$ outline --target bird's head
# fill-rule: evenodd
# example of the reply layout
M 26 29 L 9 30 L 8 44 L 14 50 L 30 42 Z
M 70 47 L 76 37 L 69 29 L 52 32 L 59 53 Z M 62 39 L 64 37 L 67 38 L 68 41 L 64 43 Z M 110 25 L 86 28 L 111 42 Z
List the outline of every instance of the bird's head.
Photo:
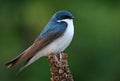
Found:
M 53 15 L 52 20 L 55 21 L 60 22 L 66 20 L 67 19 L 71 20 L 75 18 L 73 16 L 70 12 L 63 10 L 57 12 Z

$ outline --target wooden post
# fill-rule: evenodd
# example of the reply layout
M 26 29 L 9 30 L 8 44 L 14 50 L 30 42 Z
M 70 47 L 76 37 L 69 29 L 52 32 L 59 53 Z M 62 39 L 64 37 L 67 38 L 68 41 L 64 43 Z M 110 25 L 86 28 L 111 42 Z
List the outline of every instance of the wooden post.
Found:
M 68 58 L 67 54 L 63 53 L 59 53 L 61 54 L 52 54 L 48 56 L 48 58 L 50 62 L 51 67 L 50 68 L 51 74 L 52 76 L 51 81 L 74 81 L 71 73 L 69 68 L 68 67 L 68 63 L 67 58 Z

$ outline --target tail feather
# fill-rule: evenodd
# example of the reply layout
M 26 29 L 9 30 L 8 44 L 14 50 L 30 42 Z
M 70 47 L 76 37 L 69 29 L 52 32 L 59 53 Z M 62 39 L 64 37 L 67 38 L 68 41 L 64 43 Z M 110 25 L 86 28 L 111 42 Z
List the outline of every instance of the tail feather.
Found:
M 29 64 L 28 62 L 30 59 L 31 58 L 36 55 L 36 53 L 44 47 L 52 41 L 47 42 L 49 41 L 47 41 L 48 39 L 47 40 L 42 38 L 37 38 L 37 40 L 35 40 L 35 41 L 29 48 L 24 51 L 18 56 L 16 58 L 5 64 L 7 67 L 8 68 L 10 68 L 26 60 L 29 60 L 26 62 L 26 66 L 27 66 L 33 62 L 33 60 L 31 63 L 31 60 Z M 35 59 L 39 57 L 34 57 L 36 58 L 32 58 Z
M 42 52 L 37 52 L 39 53 L 35 53 L 37 54 L 33 56 L 27 59 L 27 60 L 22 68 L 20 68 L 19 72 L 23 71 L 23 70 L 31 64 L 33 63 L 37 60 L 43 56 L 44 56 Z
M 4 65 L 8 68 L 11 68 L 15 66 L 18 60 L 20 59 L 21 55 L 19 56 L 7 63 Z

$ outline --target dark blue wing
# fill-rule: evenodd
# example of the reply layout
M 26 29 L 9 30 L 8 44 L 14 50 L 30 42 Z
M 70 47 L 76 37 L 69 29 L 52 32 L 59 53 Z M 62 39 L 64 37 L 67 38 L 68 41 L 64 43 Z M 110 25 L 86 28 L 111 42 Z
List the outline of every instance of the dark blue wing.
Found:
M 50 43 L 54 40 L 61 36 L 65 31 L 67 27 L 67 23 L 63 22 L 59 23 L 49 28 L 48 26 L 47 29 L 43 30 L 43 31 L 40 35 L 31 46 L 18 56 L 9 62 L 7 64 L 6 62 L 6 66 L 9 68 L 14 66 L 24 61 L 25 60 L 27 60 L 28 63 L 30 59 L 31 58 L 40 50 Z
M 67 27 L 67 23 L 63 22 L 59 22 L 61 23 L 58 23 L 52 27 L 51 27 L 46 30 L 47 29 L 43 30 L 43 31 L 38 38 L 42 38 L 50 42 L 53 40 L 54 40 L 63 34 Z

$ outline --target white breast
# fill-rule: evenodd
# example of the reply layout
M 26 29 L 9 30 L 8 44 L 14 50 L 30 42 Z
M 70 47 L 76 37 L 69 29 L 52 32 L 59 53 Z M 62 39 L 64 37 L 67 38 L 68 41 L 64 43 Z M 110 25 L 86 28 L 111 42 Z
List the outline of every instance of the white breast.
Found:
M 67 22 L 68 26 L 63 35 L 52 42 L 41 50 L 37 53 L 38 56 L 41 52 L 43 56 L 44 54 L 45 56 L 50 54 L 53 53 L 59 53 L 64 51 L 68 46 L 71 42 L 74 34 L 74 30 L 73 21 L 72 19 L 63 19 L 65 20 L 61 20 Z
M 63 19 L 65 20 L 61 20 L 67 22 L 68 26 L 64 34 L 60 37 L 54 41 L 53 40 L 53 44 L 52 42 L 53 46 L 55 46 L 56 47 L 54 51 L 56 53 L 63 52 L 68 46 L 71 42 L 74 34 L 74 30 L 73 21 L 72 19 Z M 53 48 L 54 50 L 54 47 Z
M 68 26 L 63 35 L 52 42 L 48 45 L 38 52 L 37 52 L 35 56 L 34 55 L 26 65 L 25 67 L 32 63 L 38 59 L 43 56 L 46 56 L 52 53 L 52 54 L 56 54 L 64 51 L 68 46 L 71 42 L 74 34 L 74 30 L 73 21 L 72 19 L 63 19 L 65 20 L 61 20 L 67 22 Z

